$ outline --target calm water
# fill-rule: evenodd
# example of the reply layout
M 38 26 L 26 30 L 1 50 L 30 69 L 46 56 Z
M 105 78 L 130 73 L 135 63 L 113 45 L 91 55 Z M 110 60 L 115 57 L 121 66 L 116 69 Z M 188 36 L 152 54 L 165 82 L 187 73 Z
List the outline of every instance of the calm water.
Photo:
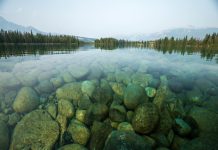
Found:
M 138 85 L 143 88 L 145 93 L 147 87 L 152 88 L 157 96 L 160 90 L 164 85 L 169 93 L 165 95 L 165 101 L 171 115 L 172 127 L 168 130 L 174 132 L 174 141 L 167 138 L 171 144 L 163 144 L 151 134 L 158 132 L 155 129 L 147 135 L 157 141 L 155 147 L 167 147 L 171 149 L 178 149 L 178 147 L 186 142 L 191 142 L 195 139 L 197 139 L 213 133 L 218 133 L 216 126 L 218 126 L 218 67 L 217 60 L 218 56 L 216 55 L 211 59 L 202 58 L 200 53 L 189 54 L 171 53 L 165 53 L 151 49 L 130 48 L 126 48 L 111 50 L 106 50 L 96 49 L 90 45 L 75 49 L 66 49 L 62 48 L 53 50 L 45 51 L 36 48 L 32 54 L 25 50 L 21 52 L 13 53 L 13 47 L 8 51 L 1 52 L 0 65 L 0 118 L 6 125 L 8 129 L 8 140 L 3 148 L 8 148 L 15 149 L 17 143 L 22 144 L 17 149 L 30 148 L 31 146 L 25 147 L 28 143 L 21 140 L 16 140 L 18 137 L 15 132 L 21 133 L 22 127 L 16 129 L 20 121 L 22 121 L 25 115 L 37 109 L 49 110 L 51 104 L 54 107 L 52 119 L 59 123 L 60 131 L 59 136 L 56 137 L 47 148 L 57 148 L 70 143 L 78 143 L 90 149 L 90 140 L 92 136 L 90 124 L 82 123 L 90 132 L 89 138 L 84 142 L 78 142 L 76 137 L 69 135 L 71 140 L 66 140 L 65 134 L 68 130 L 71 118 L 77 118 L 76 113 L 70 115 L 66 115 L 67 121 L 64 128 L 61 121 L 57 117 L 63 111 L 59 106 L 59 99 L 69 99 L 74 108 L 73 111 L 90 109 L 88 107 L 81 106 L 79 102 L 86 95 L 89 102 L 88 105 L 95 102 L 99 102 L 95 95 L 97 89 L 101 88 L 103 83 L 108 84 L 112 91 L 111 98 L 106 104 L 110 113 L 111 104 L 117 97 L 121 101 L 119 105 L 124 106 L 125 112 L 134 112 L 134 109 L 130 109 L 122 102 L 125 96 L 125 90 L 130 83 Z M 195 128 L 199 129 L 197 134 L 193 136 L 189 134 L 183 135 L 175 129 L 174 120 L 177 118 L 183 119 L 192 129 L 191 133 Z M 66 89 L 61 91 L 65 93 L 56 92 L 70 83 L 78 83 L 80 89 L 72 89 L 73 97 Z M 27 91 L 22 93 L 20 92 L 23 87 L 30 87 L 31 91 Z M 191 115 L 194 123 L 189 123 L 185 118 Z M 155 100 L 155 95 L 147 99 L 151 103 Z M 110 118 L 107 114 L 102 122 Z M 25 99 L 32 99 L 34 100 L 26 103 Z M 131 122 L 127 118 L 121 122 Z M 114 127 L 116 121 L 112 121 L 111 126 Z M 177 110 L 171 109 L 171 103 Z M 169 137 L 168 132 L 162 135 Z M 205 144 L 204 139 L 199 142 Z M 32 142 L 32 149 L 34 149 L 34 142 Z M 24 132 L 24 137 L 29 135 Z M 100 92 L 100 96 L 106 94 Z M 34 101 L 39 101 L 33 105 Z M 216 149 L 216 145 L 211 146 Z M 175 105 L 174 103 L 181 105 L 179 106 Z M 202 113 L 206 115 L 201 117 Z M 178 124 L 184 127 L 184 124 Z M 79 121 L 83 122 L 83 118 Z M 77 94 L 81 92 L 81 95 Z

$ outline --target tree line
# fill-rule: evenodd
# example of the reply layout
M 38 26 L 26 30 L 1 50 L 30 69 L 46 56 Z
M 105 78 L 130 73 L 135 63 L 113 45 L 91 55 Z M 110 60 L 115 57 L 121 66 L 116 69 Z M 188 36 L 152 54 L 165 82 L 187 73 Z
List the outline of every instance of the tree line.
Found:
M 99 38 L 101 39 L 96 39 L 95 42 L 95 46 L 96 48 L 109 49 L 114 49 L 120 47 L 118 48 L 127 47 L 136 47 L 143 46 L 143 48 L 146 44 L 146 41 L 132 41 L 124 40 L 120 40 L 113 38 Z
M 211 50 L 218 51 L 218 33 L 213 33 L 212 35 L 208 34 L 205 36 L 203 40 L 196 39 L 192 37 L 190 38 L 187 37 L 187 36 L 182 39 L 176 39 L 173 37 L 170 38 L 166 37 L 162 39 L 160 39 L 153 41 L 148 41 L 148 47 L 152 47 L 158 49 L 183 49 L 181 50 L 185 49 L 200 50 Z
M 27 32 L 11 31 L 5 31 L 1 29 L 0 34 L 0 43 L 16 43 L 14 44 L 21 43 L 53 43 L 68 44 L 72 44 L 79 45 L 80 43 L 80 42 L 77 37 L 73 36 L 65 35 L 58 35 L 44 34 L 36 33 L 38 34 L 33 34 L 31 30 L 31 32 Z

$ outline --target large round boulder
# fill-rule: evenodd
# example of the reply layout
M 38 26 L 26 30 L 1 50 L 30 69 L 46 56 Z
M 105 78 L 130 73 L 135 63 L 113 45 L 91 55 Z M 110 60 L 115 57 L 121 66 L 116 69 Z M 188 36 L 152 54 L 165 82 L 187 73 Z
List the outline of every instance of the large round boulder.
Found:
M 36 92 L 32 88 L 28 87 L 23 87 L 18 93 L 15 100 L 13 104 L 13 109 L 17 112 L 21 113 L 28 112 L 36 108 L 39 104 L 39 98 Z
M 124 93 L 124 102 L 125 106 L 129 109 L 134 109 L 141 103 L 146 102 L 147 98 L 144 90 L 141 86 L 134 84 L 129 84 L 126 89 Z
M 142 134 L 147 134 L 153 131 L 157 125 L 159 121 L 159 115 L 157 107 L 154 104 L 150 103 L 145 103 L 140 105 L 136 108 L 135 113 L 132 120 L 132 124 L 135 131 Z
M 69 145 L 65 145 L 59 148 L 58 150 L 87 150 L 87 148 L 82 145 L 78 144 L 67 144 Z
M 113 131 L 108 137 L 106 142 L 105 145 L 104 150 L 118 150 L 122 149 L 127 150 L 151 150 L 151 148 L 149 144 L 143 139 L 144 138 L 138 135 L 133 132 L 119 131 Z
M 29 113 L 23 117 L 21 121 L 17 124 L 13 132 L 10 148 L 11 150 L 18 149 L 46 149 L 50 150 L 54 148 L 53 147 L 59 135 L 59 127 L 57 122 L 55 122 L 47 112 L 42 110 L 36 110 Z
M 68 66 L 69 73 L 70 72 L 72 75 L 74 77 L 77 79 L 79 79 L 85 77 L 89 72 L 89 68 L 87 67 L 82 66 L 78 65 L 72 65 Z

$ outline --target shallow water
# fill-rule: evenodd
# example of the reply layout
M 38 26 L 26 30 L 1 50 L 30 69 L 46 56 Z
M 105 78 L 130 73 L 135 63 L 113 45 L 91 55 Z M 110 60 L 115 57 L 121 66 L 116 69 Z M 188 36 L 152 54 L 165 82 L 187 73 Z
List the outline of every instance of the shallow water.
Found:
M 68 49 L 59 51 L 43 53 L 24 53 L 21 55 L 11 53 L 5 57 L 0 57 L 0 117 L 7 125 L 9 129 L 9 137 L 12 137 L 13 131 L 17 124 L 22 118 L 26 114 L 38 108 L 46 110 L 49 104 L 54 103 L 57 107 L 58 99 L 72 99 L 67 96 L 56 96 L 57 90 L 67 84 L 76 82 L 81 83 L 84 81 L 91 81 L 95 86 L 93 92 L 97 87 L 101 88 L 101 83 L 106 81 L 111 87 L 113 92 L 112 95 L 118 95 L 122 102 L 124 96 L 124 92 L 128 84 L 132 83 L 137 84 L 143 88 L 150 87 L 158 90 L 162 83 L 161 78 L 165 77 L 167 87 L 172 96 L 166 98 L 171 102 L 178 99 L 182 104 L 183 109 L 176 117 L 185 117 L 193 107 L 199 107 L 210 111 L 216 118 L 218 114 L 217 108 L 218 92 L 218 65 L 216 61 L 217 55 L 212 59 L 207 60 L 198 53 L 180 55 L 180 53 L 165 53 L 151 49 L 142 48 L 124 48 L 112 50 L 106 50 L 96 49 L 91 46 L 84 46 L 72 51 Z M 18 93 L 22 87 L 31 87 L 37 94 L 39 101 L 37 105 L 30 109 L 24 108 L 24 111 L 15 108 L 13 103 Z M 77 103 L 78 99 L 72 98 L 75 109 L 81 109 Z M 64 143 L 60 144 L 60 138 L 53 143 L 53 147 L 59 147 Z M 95 96 L 91 97 L 93 93 L 87 93 L 90 100 L 95 102 Z M 155 97 L 150 97 L 148 101 L 152 102 Z M 82 95 L 87 95 L 86 91 L 82 90 Z M 201 128 L 209 128 L 206 124 Z M 111 101 L 106 105 L 110 108 Z M 115 86 L 115 82 L 120 84 Z M 213 128 L 208 131 L 213 132 Z M 126 107 L 126 111 L 130 110 Z M 27 105 L 22 107 L 29 107 Z M 214 121 L 215 125 L 218 123 Z

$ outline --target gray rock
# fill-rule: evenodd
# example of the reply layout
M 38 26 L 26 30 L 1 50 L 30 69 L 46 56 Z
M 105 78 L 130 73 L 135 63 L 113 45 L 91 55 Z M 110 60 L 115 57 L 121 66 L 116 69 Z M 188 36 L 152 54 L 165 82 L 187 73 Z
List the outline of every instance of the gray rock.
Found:
M 77 80 L 67 71 L 66 71 L 62 73 L 61 76 L 63 79 L 65 83 L 75 82 Z
M 61 87 L 64 83 L 64 81 L 62 77 L 60 76 L 61 77 L 51 78 L 50 81 L 52 83 L 54 88 L 57 88 Z
M 74 64 L 75 65 L 72 65 L 68 66 L 68 69 L 69 71 L 72 75 L 74 77 L 77 79 L 80 79 L 86 76 L 89 72 L 89 71 L 88 67 L 86 67 Z
M 23 117 L 21 121 L 17 124 L 13 132 L 10 147 L 11 150 L 16 149 L 46 149 L 51 150 L 53 147 L 59 135 L 59 127 L 57 123 L 58 122 L 53 121 L 49 114 L 45 111 L 41 110 L 36 110 L 29 113 Z
M 147 101 L 147 97 L 144 90 L 141 86 L 134 84 L 129 84 L 126 89 L 124 93 L 124 102 L 125 106 L 129 109 L 135 109 L 138 105 Z
M 138 135 L 133 132 L 119 131 L 113 131 L 108 137 L 106 142 L 105 145 L 104 150 L 118 150 L 122 149 L 129 150 L 142 150 L 140 149 L 147 150 L 151 150 L 151 148 L 149 144 L 147 143 L 146 142 L 142 137 Z
M 0 72 L 0 80 L 1 78 L 0 83 L 0 88 L 15 88 L 19 86 L 20 85 L 20 81 L 11 73 L 7 72 Z
M 3 150 L 7 150 L 9 145 L 9 131 L 7 126 L 6 123 L 0 120 L 0 149 Z
M 28 87 L 25 87 L 21 88 L 17 95 L 15 100 L 13 104 L 13 109 L 17 112 L 21 113 L 28 112 L 32 110 L 38 106 L 39 104 L 39 98 L 37 94 L 32 88 Z
M 38 85 L 37 85 L 35 89 L 39 92 L 37 93 L 51 93 L 54 89 L 53 85 L 50 81 L 46 80 L 42 81 L 40 81 Z
M 73 119 L 70 123 L 67 130 L 70 134 L 71 133 L 72 138 L 74 141 L 74 142 L 82 145 L 86 145 L 86 144 L 88 141 L 90 137 L 90 132 L 88 128 L 81 122 Z

